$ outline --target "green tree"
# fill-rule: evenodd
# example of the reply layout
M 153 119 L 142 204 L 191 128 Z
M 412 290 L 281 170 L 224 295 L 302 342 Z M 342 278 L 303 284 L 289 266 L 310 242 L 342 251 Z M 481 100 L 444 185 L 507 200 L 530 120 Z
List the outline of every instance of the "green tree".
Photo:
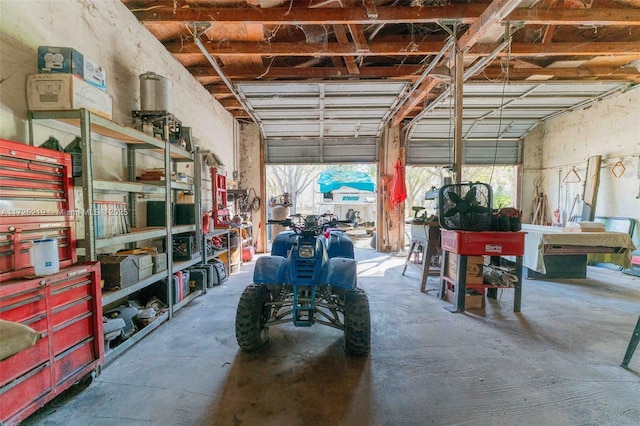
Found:
M 512 193 L 513 166 L 469 166 L 463 168 L 463 181 L 467 181 L 487 183 L 491 186 L 493 195 L 493 207 L 496 208 L 513 206 Z
M 407 191 L 406 214 L 413 214 L 412 207 L 417 206 L 428 208 L 430 206 L 425 198 L 425 193 L 433 187 L 440 188 L 445 171 L 442 167 L 419 167 L 407 166 L 405 172 L 405 178 Z M 427 215 L 434 214 L 435 211 L 427 212 Z

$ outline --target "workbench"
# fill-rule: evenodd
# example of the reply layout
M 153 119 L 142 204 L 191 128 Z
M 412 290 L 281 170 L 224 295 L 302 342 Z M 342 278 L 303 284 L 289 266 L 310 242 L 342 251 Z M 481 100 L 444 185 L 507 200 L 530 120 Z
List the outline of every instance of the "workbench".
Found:
M 513 312 L 520 312 L 522 291 L 522 261 L 524 250 L 525 232 L 502 232 L 488 231 L 480 232 L 449 230 L 441 229 L 441 244 L 443 256 L 440 275 L 440 299 L 446 299 L 447 284 L 454 284 L 454 297 L 453 306 L 445 308 L 454 313 L 465 312 L 465 299 L 467 287 L 466 279 L 467 271 L 467 256 L 489 256 L 499 261 L 501 257 L 510 256 L 515 256 L 515 268 L 513 272 L 517 279 L 512 287 L 506 287 L 484 283 L 471 285 L 468 287 L 482 289 L 482 295 L 487 288 L 487 296 L 493 298 L 497 297 L 497 289 L 502 288 L 514 288 L 514 301 Z M 446 275 L 445 269 L 448 262 L 448 257 L 453 254 L 459 255 L 456 273 L 457 281 Z
M 547 226 L 531 225 L 522 225 L 522 230 L 526 231 L 524 260 L 523 264 L 526 268 L 527 278 L 542 279 L 586 278 L 588 254 L 605 253 L 610 254 L 608 261 L 627 269 L 631 262 L 631 254 L 635 247 L 629 235 L 623 232 L 565 232 L 563 228 Z
M 403 276 L 407 269 L 408 265 L 412 264 L 411 257 L 417 250 L 419 255 L 421 255 L 421 267 L 420 269 L 421 275 L 420 292 L 426 292 L 426 284 L 428 275 L 433 271 L 433 275 L 438 275 L 439 271 L 437 267 L 431 268 L 431 259 L 438 254 L 440 243 L 440 228 L 438 222 L 419 222 L 413 221 L 411 228 L 411 244 L 407 255 L 402 273 Z

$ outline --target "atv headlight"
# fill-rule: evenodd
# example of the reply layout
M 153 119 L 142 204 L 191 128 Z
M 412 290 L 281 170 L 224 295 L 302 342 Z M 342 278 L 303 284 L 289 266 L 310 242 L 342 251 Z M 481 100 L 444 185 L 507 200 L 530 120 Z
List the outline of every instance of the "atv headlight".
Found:
M 298 249 L 298 253 L 299 257 L 304 258 L 312 258 L 314 255 L 314 249 L 312 246 L 308 246 L 304 245 L 306 246 L 302 246 Z

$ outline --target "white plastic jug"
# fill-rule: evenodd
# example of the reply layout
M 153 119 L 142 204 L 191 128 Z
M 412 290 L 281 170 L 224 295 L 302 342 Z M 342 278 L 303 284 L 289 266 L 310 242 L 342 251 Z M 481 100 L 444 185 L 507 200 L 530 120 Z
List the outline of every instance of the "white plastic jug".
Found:
M 31 263 L 34 268 L 35 275 L 40 276 L 54 274 L 59 272 L 59 265 L 58 244 L 57 239 L 50 239 L 34 240 L 30 251 Z

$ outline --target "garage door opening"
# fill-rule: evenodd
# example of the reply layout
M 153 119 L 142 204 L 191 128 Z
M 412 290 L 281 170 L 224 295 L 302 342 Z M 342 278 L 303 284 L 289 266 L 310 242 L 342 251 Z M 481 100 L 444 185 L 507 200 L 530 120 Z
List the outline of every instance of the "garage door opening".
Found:
M 316 164 L 294 165 L 275 165 L 271 164 L 266 166 L 267 219 L 280 220 L 293 215 L 330 215 L 339 220 L 349 220 L 350 224 L 345 224 L 344 229 L 353 240 L 357 247 L 370 247 L 368 242 L 376 225 L 377 205 L 377 164 L 321 165 Z M 272 239 L 283 229 L 276 225 L 268 225 L 267 230 L 267 248 L 270 252 Z

